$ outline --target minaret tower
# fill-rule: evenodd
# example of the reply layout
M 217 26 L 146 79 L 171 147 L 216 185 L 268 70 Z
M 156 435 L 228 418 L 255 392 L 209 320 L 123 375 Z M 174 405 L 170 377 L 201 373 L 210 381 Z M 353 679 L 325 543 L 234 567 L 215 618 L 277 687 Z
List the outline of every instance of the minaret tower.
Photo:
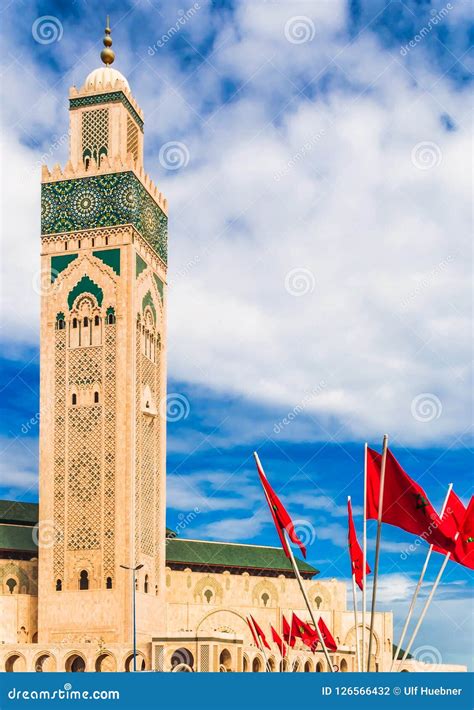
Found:
M 41 310 L 41 424 L 40 437 L 39 642 L 44 643 L 132 643 L 131 575 L 120 566 L 143 565 L 137 576 L 137 629 L 139 643 L 165 630 L 165 421 L 166 349 L 167 202 L 143 170 L 143 115 L 124 76 L 111 66 L 114 60 L 110 27 L 107 19 L 101 67 L 91 72 L 80 89 L 71 88 L 69 98 L 70 124 L 70 153 L 66 167 L 43 168 L 41 233 L 43 288 Z

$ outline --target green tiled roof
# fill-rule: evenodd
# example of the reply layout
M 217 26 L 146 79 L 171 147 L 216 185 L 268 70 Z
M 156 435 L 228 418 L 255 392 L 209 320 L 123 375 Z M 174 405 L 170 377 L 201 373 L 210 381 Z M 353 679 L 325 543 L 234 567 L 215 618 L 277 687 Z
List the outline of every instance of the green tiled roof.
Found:
M 10 524 L 0 524 L 0 549 L 22 552 L 34 552 L 38 549 L 36 543 L 33 537 L 33 530 L 35 529 L 30 526 L 22 526 Z
M 281 548 L 251 545 L 180 539 L 167 539 L 166 548 L 166 563 L 174 563 L 194 565 L 201 565 L 205 567 L 236 568 L 246 568 L 256 570 L 269 570 L 273 572 L 279 572 L 286 573 L 292 570 L 291 564 Z M 319 571 L 304 561 L 297 560 L 298 567 L 303 574 L 313 576 Z
M 34 525 L 38 522 L 38 503 L 28 503 L 5 500 L 0 500 L 0 523 L 19 523 L 23 525 L 27 524 Z

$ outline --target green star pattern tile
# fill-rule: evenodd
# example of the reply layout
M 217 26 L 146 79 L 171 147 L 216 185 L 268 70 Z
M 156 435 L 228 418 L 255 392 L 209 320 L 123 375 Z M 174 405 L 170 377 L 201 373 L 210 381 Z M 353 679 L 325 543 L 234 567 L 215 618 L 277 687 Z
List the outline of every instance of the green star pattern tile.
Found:
M 167 217 L 146 190 L 135 175 L 130 171 L 42 184 L 42 206 L 41 231 L 43 235 L 125 224 L 132 224 L 141 234 L 164 262 L 167 263 Z

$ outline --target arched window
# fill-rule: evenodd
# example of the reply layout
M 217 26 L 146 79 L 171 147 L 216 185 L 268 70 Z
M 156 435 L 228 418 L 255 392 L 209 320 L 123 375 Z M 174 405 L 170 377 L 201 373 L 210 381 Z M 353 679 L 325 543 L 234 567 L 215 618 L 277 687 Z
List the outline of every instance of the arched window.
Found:
M 208 589 L 204 591 L 204 597 L 206 598 L 208 605 L 211 601 L 213 596 L 213 594 L 212 590 Z
M 94 318 L 94 324 L 95 326 L 99 326 L 100 324 L 100 319 L 98 315 L 97 314 Z
M 146 573 L 144 580 L 144 592 L 147 593 L 148 593 L 149 589 L 149 578 L 147 574 Z
M 99 392 L 95 391 L 97 392 L 94 392 L 94 403 L 99 403 Z
M 112 589 L 112 579 L 110 576 L 106 578 L 106 589 Z
M 269 595 L 265 592 L 264 592 L 261 597 L 261 599 L 263 603 L 264 606 L 267 606 L 268 602 L 270 599 Z
M 72 325 L 72 326 L 75 330 L 78 326 L 78 323 L 77 318 L 73 318 Z
M 56 591 L 62 591 L 62 580 L 57 578 L 55 587 Z
M 107 324 L 115 324 L 116 320 L 115 315 L 114 313 L 109 313 L 107 316 Z
M 71 401 L 71 402 L 74 407 L 77 403 L 77 396 L 74 392 L 74 394 L 72 394 Z
M 84 317 L 83 323 L 85 328 L 89 326 L 89 321 L 88 317 Z
M 65 329 L 65 323 L 64 319 L 60 318 L 56 320 L 56 327 L 58 330 L 62 330 Z
M 79 584 L 79 589 L 82 590 L 88 590 L 89 588 L 89 576 L 87 571 L 83 569 L 80 573 Z
M 323 600 L 322 599 L 320 596 L 316 596 L 314 600 L 317 608 L 319 610 Z
M 13 594 L 14 590 L 17 585 L 16 579 L 10 578 L 6 581 L 6 586 L 8 587 L 10 594 Z

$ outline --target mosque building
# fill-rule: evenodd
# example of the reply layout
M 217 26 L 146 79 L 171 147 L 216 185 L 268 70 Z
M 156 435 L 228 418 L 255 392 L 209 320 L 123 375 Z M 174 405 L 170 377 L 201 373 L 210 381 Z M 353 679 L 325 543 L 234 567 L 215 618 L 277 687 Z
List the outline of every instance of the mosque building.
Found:
M 168 202 L 143 169 L 144 117 L 125 77 L 111 66 L 114 59 L 110 30 L 107 26 L 101 57 L 104 65 L 89 74 L 81 88 L 71 88 L 69 96 L 70 136 L 69 159 L 65 167 L 42 168 L 41 269 L 49 278 L 41 296 L 41 335 L 39 504 L 0 501 L 0 671 L 133 671 L 133 601 L 136 597 L 137 670 L 265 672 L 265 658 L 253 640 L 245 618 L 252 614 L 268 633 L 270 623 L 281 633 L 281 615 L 308 618 L 290 563 L 281 548 L 185 539 L 166 530 L 166 421 L 159 411 L 166 394 L 167 337 L 166 333 Z M 354 615 L 347 607 L 345 581 L 319 578 L 319 571 L 302 560 L 297 561 L 310 600 L 336 640 L 338 648 L 330 657 L 340 671 L 356 671 Z M 323 651 L 314 652 L 297 642 L 283 663 L 274 643 L 267 659 L 270 670 L 327 671 Z M 391 612 L 376 614 L 370 664 L 373 671 L 389 670 L 392 658 L 393 624 Z M 430 666 L 407 659 L 404 670 L 463 670 L 454 666 Z

